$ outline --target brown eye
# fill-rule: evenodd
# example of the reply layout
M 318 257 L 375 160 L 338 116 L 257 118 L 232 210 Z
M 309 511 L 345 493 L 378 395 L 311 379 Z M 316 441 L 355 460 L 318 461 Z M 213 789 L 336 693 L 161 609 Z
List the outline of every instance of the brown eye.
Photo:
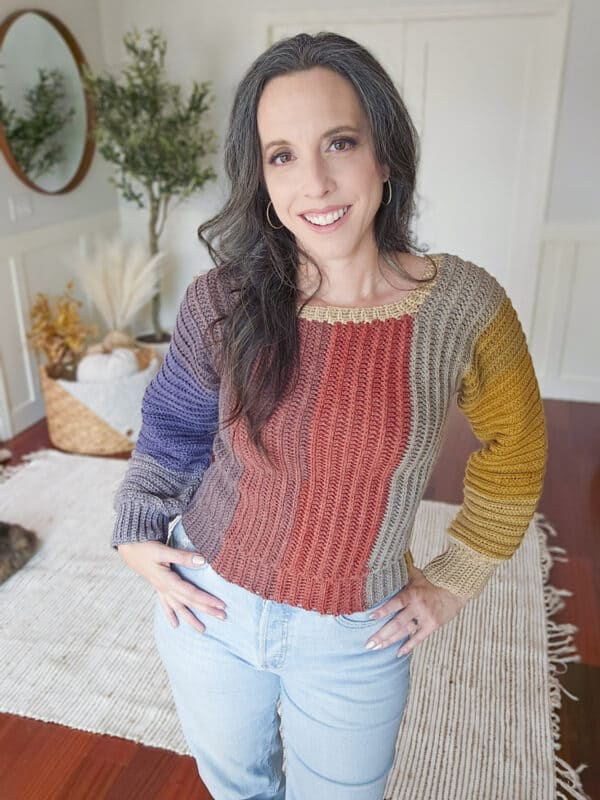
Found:
M 283 152 L 273 155 L 268 163 L 272 164 L 275 163 L 276 159 L 277 159 L 283 156 L 289 156 L 289 153 Z M 283 162 L 286 163 L 288 162 Z
M 342 143 L 348 145 L 342 149 L 337 150 L 337 152 L 344 152 L 350 149 L 356 145 L 356 141 L 352 138 L 346 137 L 347 138 L 338 139 L 332 142 L 332 146 L 338 144 Z

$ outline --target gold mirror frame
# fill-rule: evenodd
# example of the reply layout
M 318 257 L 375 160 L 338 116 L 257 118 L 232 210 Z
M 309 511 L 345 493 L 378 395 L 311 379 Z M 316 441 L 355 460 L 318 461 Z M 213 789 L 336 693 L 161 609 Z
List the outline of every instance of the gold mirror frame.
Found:
M 84 147 L 79 165 L 74 175 L 65 186 L 57 190 L 47 190 L 34 183 L 21 168 L 12 153 L 4 132 L 2 125 L 0 125 L 0 148 L 9 165 L 17 177 L 32 190 L 47 195 L 60 195 L 71 191 L 78 186 L 88 172 L 93 156 L 95 148 L 95 142 L 91 134 L 95 119 L 93 104 L 82 80 L 82 87 L 84 95 L 86 118 L 86 134 Z M 52 25 L 61 37 L 72 55 L 80 75 L 82 74 L 82 65 L 88 66 L 87 62 L 79 45 L 75 38 L 66 26 L 54 15 L 44 10 L 33 8 L 27 8 L 10 14 L 0 25 L 0 52 L 7 33 L 13 23 L 20 17 L 28 13 L 33 13 L 39 15 Z

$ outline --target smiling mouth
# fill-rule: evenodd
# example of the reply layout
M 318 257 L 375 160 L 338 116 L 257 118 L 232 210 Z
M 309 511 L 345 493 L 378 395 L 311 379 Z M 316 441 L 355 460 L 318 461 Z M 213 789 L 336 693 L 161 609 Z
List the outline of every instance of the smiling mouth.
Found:
M 300 215 L 311 227 L 315 229 L 330 230 L 340 226 L 339 225 L 347 216 L 351 206 L 343 206 L 340 210 L 322 215 L 314 214 Z

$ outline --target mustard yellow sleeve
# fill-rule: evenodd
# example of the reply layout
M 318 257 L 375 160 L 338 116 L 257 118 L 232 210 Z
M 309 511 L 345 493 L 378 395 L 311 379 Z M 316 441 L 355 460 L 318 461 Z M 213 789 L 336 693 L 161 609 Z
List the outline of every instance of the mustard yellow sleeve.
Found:
M 518 317 L 508 297 L 504 292 L 498 309 L 475 343 L 472 361 L 459 387 L 458 404 L 483 446 L 469 456 L 464 481 L 464 502 L 448 528 L 449 542 L 446 550 L 431 561 L 422 570 L 428 580 L 464 598 L 471 599 L 479 594 L 497 567 L 512 556 L 519 545 L 533 516 L 541 493 L 547 457 L 547 437 L 543 407 L 532 362 Z

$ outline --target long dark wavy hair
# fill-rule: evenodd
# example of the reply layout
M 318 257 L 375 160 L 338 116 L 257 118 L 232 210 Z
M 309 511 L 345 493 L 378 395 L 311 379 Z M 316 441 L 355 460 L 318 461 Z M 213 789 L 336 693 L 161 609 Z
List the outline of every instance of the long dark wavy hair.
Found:
M 436 278 L 415 279 L 393 258 L 396 252 L 425 252 L 413 240 L 410 224 L 415 213 L 414 198 L 419 152 L 418 135 L 407 110 L 391 78 L 372 54 L 354 40 L 326 30 L 313 35 L 303 33 L 277 41 L 255 60 L 242 79 L 236 91 L 224 146 L 224 166 L 231 185 L 229 197 L 219 213 L 198 227 L 198 237 L 205 244 L 227 291 L 238 295 L 223 314 L 212 322 L 221 326 L 219 341 L 221 378 L 227 381 L 235 398 L 227 425 L 244 416 L 250 441 L 272 463 L 260 433 L 282 397 L 296 384 L 299 340 L 297 270 L 300 258 L 315 265 L 322 282 L 320 266 L 300 247 L 287 227 L 273 228 L 265 218 L 269 199 L 263 175 L 261 147 L 257 124 L 257 106 L 266 84 L 274 77 L 319 66 L 333 70 L 352 82 L 370 126 L 375 156 L 380 165 L 389 165 L 392 191 L 389 205 L 382 204 L 374 218 L 374 233 L 379 256 L 401 277 L 416 282 Z

